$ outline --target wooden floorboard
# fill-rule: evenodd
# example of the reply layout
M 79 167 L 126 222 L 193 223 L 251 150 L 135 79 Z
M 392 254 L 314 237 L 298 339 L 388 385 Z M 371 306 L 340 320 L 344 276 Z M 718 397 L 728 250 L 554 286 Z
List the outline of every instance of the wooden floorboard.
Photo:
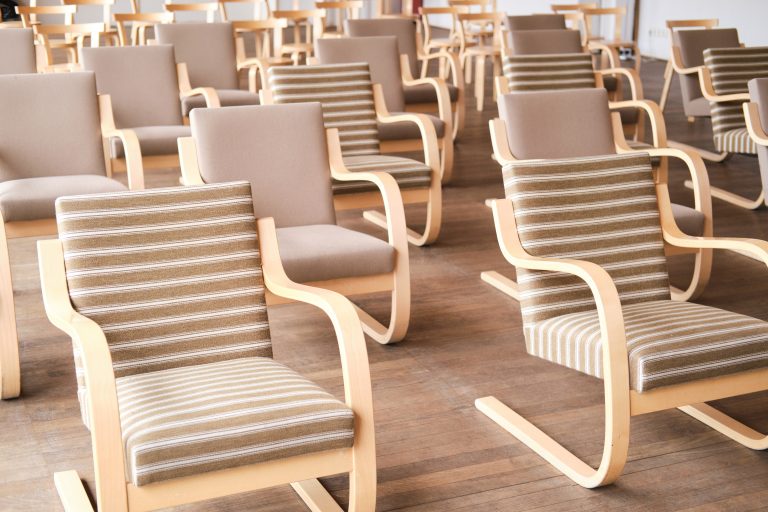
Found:
M 466 132 L 456 146 L 456 180 L 444 192 L 443 232 L 434 247 L 410 249 L 413 301 L 411 327 L 405 341 L 393 347 L 368 342 L 374 392 L 379 478 L 377 511 L 671 511 L 768 510 L 768 453 L 755 453 L 730 441 L 683 413 L 669 410 L 632 419 L 630 460 L 617 484 L 596 491 L 579 488 L 474 408 L 473 399 L 490 394 L 513 406 L 592 464 L 598 462 L 602 446 L 602 386 L 600 381 L 526 355 L 518 304 L 479 280 L 481 270 L 513 273 L 501 256 L 484 199 L 503 195 L 499 166 L 492 161 L 487 123 L 496 111 L 492 101 L 480 115 L 470 97 Z M 79 418 L 70 341 L 46 321 L 40 298 L 34 240 L 24 239 L 11 244 L 23 373 L 23 399 L 0 403 L 0 510 L 60 510 L 52 479 L 53 471 L 76 469 L 92 489 L 93 477 L 89 435 Z M 340 395 L 341 381 L 336 342 L 326 317 L 308 306 L 288 305 L 270 308 L 276 357 Z M 768 268 L 740 255 L 716 254 L 712 283 L 699 302 L 768 320 Z M 300 511 L 307 510 L 287 485 L 282 487 L 177 509 L 214 511 L 221 510 Z M 768 211 L 744 211 L 715 200 L 715 234 L 768 239 Z M 736 156 L 722 164 L 707 164 L 713 184 L 752 196 L 758 194 L 759 176 L 755 158 Z M 712 149 L 709 121 L 688 124 L 682 114 L 678 82 L 674 83 L 666 116 L 670 138 Z M 768 392 L 717 404 L 754 427 L 768 432 Z M 644 87 L 649 98 L 658 99 L 664 63 L 649 61 L 643 63 Z M 692 205 L 691 192 L 681 187 L 686 173 L 678 166 L 672 172 L 673 200 Z M 340 214 L 342 225 L 382 236 L 382 232 L 362 221 L 356 212 Z M 683 257 L 671 261 L 672 282 L 684 284 L 690 271 L 690 259 Z M 346 476 L 322 479 L 341 503 L 347 503 Z M 358 301 L 376 314 L 385 315 L 389 304 L 387 296 L 370 296 Z M 171 186 L 178 182 L 175 171 L 150 173 L 148 186 Z M 424 213 L 416 206 L 407 210 L 416 223 Z

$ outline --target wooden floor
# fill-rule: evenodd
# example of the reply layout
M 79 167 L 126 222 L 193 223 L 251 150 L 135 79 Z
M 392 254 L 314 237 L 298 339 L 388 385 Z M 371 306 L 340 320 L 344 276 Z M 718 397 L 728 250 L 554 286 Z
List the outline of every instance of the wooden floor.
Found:
M 456 147 L 456 181 L 445 190 L 443 230 L 437 244 L 428 248 L 410 248 L 413 301 L 411 326 L 406 340 L 394 347 L 368 342 L 376 414 L 379 511 L 578 511 L 637 510 L 662 511 L 768 510 L 768 453 L 753 452 L 730 441 L 683 413 L 671 411 L 641 416 L 632 420 L 630 460 L 617 484 L 596 491 L 578 487 L 473 408 L 474 398 L 495 394 L 594 465 L 602 448 L 602 385 L 600 381 L 525 354 L 519 305 L 479 280 L 481 270 L 511 271 L 500 254 L 484 199 L 502 195 L 501 171 L 491 159 L 487 123 L 496 111 L 491 101 L 482 116 L 470 107 L 466 132 Z M 75 469 L 93 486 L 93 473 L 89 435 L 79 418 L 70 341 L 47 322 L 41 305 L 34 240 L 20 240 L 11 245 L 22 361 L 23 399 L 0 403 L 0 510 L 60 510 L 51 475 L 58 470 Z M 270 308 L 276 356 L 338 394 L 342 388 L 334 333 L 322 314 L 308 306 L 292 305 Z M 701 302 L 768 320 L 768 268 L 738 255 L 716 254 L 713 279 Z M 282 487 L 184 508 L 179 510 L 224 510 L 297 511 L 307 510 L 287 485 Z M 749 212 L 715 202 L 715 234 L 768 239 L 768 211 Z M 724 164 L 708 164 L 712 183 L 756 197 L 759 181 L 756 159 L 736 156 Z M 709 122 L 687 123 L 681 113 L 679 87 L 675 81 L 667 116 L 670 138 L 712 148 Z M 724 401 L 720 406 L 754 427 L 768 432 L 768 393 Z M 648 61 L 642 68 L 647 97 L 658 99 L 663 63 Z M 347 504 L 346 476 L 323 479 L 339 502 Z M 691 205 L 691 194 L 681 186 L 685 172 L 672 172 L 674 200 Z M 387 314 L 388 297 L 376 296 L 360 301 L 374 312 Z M 378 234 L 355 213 L 341 216 L 343 225 Z M 147 181 L 152 186 L 175 185 L 176 173 L 154 173 Z M 673 282 L 686 280 L 690 261 L 672 261 Z

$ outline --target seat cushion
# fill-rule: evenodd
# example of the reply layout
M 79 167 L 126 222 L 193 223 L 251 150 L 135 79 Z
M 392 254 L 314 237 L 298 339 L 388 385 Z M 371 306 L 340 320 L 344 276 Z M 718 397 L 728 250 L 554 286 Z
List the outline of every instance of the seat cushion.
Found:
M 393 176 L 401 189 L 416 188 L 426 188 L 430 186 L 432 178 L 432 169 L 418 160 L 386 155 L 371 155 L 369 156 L 352 156 L 344 158 L 344 163 L 349 170 L 355 172 L 387 172 Z M 366 181 L 344 182 L 333 180 L 332 186 L 334 194 L 353 193 L 378 190 L 375 184 Z
M 739 128 L 721 133 L 715 133 L 714 138 L 715 146 L 719 152 L 739 153 L 757 155 L 757 146 L 749 134 L 746 128 Z
M 302 283 L 335 279 L 339 278 L 367 276 L 392 272 L 394 268 L 395 250 L 391 245 L 370 235 L 332 225 L 319 225 L 297 226 L 277 229 L 277 238 L 281 259 L 286 273 L 291 280 Z
M 410 104 L 433 103 L 437 102 L 437 94 L 435 88 L 430 84 L 421 84 L 423 85 L 409 86 L 404 86 L 404 95 L 406 105 Z M 448 82 L 447 87 L 449 93 L 450 101 L 455 103 L 458 99 L 459 93 L 459 88 Z
M 222 107 L 231 106 L 259 105 L 259 96 L 248 91 L 236 89 L 216 89 Z M 195 96 L 187 97 L 182 99 L 182 112 L 184 116 L 188 116 L 190 111 L 195 108 L 206 108 L 205 98 L 199 94 Z
M 703 236 L 705 218 L 703 214 L 693 208 L 673 203 L 671 205 L 674 218 L 680 230 L 684 233 L 690 236 Z
M 693 303 L 667 300 L 657 300 L 626 305 L 622 307 L 626 332 L 631 389 L 641 392 L 664 386 L 744 371 L 768 366 L 768 323 L 746 316 Z M 529 353 L 596 377 L 603 377 L 600 328 L 596 309 L 551 318 L 528 327 L 527 348 Z
M 348 407 L 312 382 L 270 358 L 249 357 L 194 366 L 190 366 L 118 378 L 116 382 L 126 460 L 126 469 L 131 482 L 138 486 L 168 479 L 327 450 L 352 447 L 354 436 L 354 414 Z
M 378 133 L 380 141 L 387 141 L 409 139 L 421 139 L 421 133 L 417 124 L 410 122 L 400 122 L 396 123 L 377 123 Z M 433 115 L 425 114 L 432 122 L 438 138 L 442 138 L 445 133 L 445 123 L 439 118 Z M 397 115 L 401 113 L 391 113 Z
M 191 136 L 191 130 L 189 126 L 177 125 L 179 126 L 152 126 L 132 128 L 138 138 L 141 149 L 142 157 L 175 154 L 178 152 L 177 140 L 180 137 L 187 137 Z M 117 138 L 112 138 L 111 142 L 112 150 L 112 154 L 114 158 L 122 158 L 124 154 L 122 142 Z
M 105 176 L 89 174 L 79 175 L 29 178 L 25 179 L 11 180 L 0 183 L 0 211 L 5 222 L 55 218 L 55 200 L 61 196 L 123 191 L 127 188 L 119 182 Z

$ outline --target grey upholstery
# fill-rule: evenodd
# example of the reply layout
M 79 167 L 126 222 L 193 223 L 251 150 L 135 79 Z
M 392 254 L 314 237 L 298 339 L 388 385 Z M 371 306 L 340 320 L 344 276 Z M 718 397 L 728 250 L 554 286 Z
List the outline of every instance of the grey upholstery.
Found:
M 671 209 L 677 225 L 682 232 L 691 236 L 703 236 L 704 232 L 704 226 L 705 218 L 703 214 L 693 208 L 682 205 L 671 203 Z
M 237 89 L 216 89 L 219 100 L 222 107 L 234 106 L 259 105 L 259 96 L 248 91 Z M 204 97 L 200 95 L 187 97 L 182 99 L 182 112 L 184 116 L 188 116 L 191 110 L 195 108 L 206 108 L 206 103 Z
M 391 18 L 392 19 L 371 19 L 345 20 L 347 34 L 351 37 L 395 36 L 397 38 L 398 52 L 401 56 L 404 54 L 408 56 L 410 68 L 412 76 L 419 77 L 419 66 L 417 53 L 416 40 L 417 27 L 415 20 Z
M 172 155 L 178 151 L 177 140 L 180 137 L 184 137 L 192 135 L 189 126 L 179 125 L 173 125 L 171 126 L 154 126 L 138 127 L 132 128 L 138 139 L 143 157 L 150 156 Z M 112 153 L 113 157 L 120 158 L 124 156 L 124 152 L 121 141 L 114 137 L 111 141 Z
M 679 30 L 673 32 L 673 41 L 680 49 L 680 56 L 684 67 L 689 68 L 704 65 L 703 50 L 710 48 L 731 48 L 740 46 L 737 29 L 711 29 Z M 679 76 L 682 93 L 685 116 L 708 116 L 710 111 L 708 102 L 704 99 L 700 89 L 699 80 L 696 74 Z
M 513 31 L 540 30 L 549 30 L 566 29 L 566 25 L 565 16 L 561 14 L 535 14 L 531 15 L 524 15 L 506 16 L 504 21 L 507 31 Z
M 378 133 L 380 141 L 386 141 L 421 138 L 421 133 L 417 124 L 410 122 L 401 122 L 399 123 L 377 123 Z M 442 138 L 445 133 L 445 123 L 439 118 L 430 114 L 425 114 L 431 121 L 435 128 L 437 138 Z M 400 113 L 392 112 L 393 116 Z
M 511 44 L 511 51 L 513 55 L 554 54 L 582 53 L 581 37 L 578 31 L 566 29 L 547 29 L 545 30 L 515 30 L 510 32 Z
M 196 141 L 200 169 L 204 182 L 222 182 L 246 179 L 251 182 L 256 217 L 272 216 L 278 228 L 305 225 L 336 223 L 331 190 L 331 181 L 321 107 L 319 103 L 298 103 L 294 104 L 253 107 L 233 107 L 225 109 L 196 109 L 191 114 L 192 133 Z
M 748 84 L 751 102 L 757 102 L 761 125 L 764 131 L 768 131 L 768 78 L 751 79 Z M 757 150 L 763 188 L 767 198 L 768 196 L 768 147 L 757 144 Z
M 36 73 L 36 61 L 33 30 L 22 28 L 0 29 L 0 48 L 4 49 L 0 60 L 0 75 L 7 74 L 15 74 Z

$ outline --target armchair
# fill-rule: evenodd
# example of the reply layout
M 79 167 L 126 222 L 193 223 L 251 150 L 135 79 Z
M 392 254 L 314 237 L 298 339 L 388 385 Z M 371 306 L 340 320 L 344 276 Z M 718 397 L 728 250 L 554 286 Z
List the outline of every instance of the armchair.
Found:
M 220 11 L 219 10 L 221 22 L 234 21 L 236 20 L 231 20 L 227 8 L 230 4 L 237 3 L 244 3 L 253 4 L 253 13 L 250 20 L 269 20 L 272 16 L 272 12 L 269 0 L 218 0 Z
M 43 298 L 49 320 L 73 339 L 82 403 L 91 434 L 96 480 L 96 510 L 108 511 L 155 510 L 289 483 L 312 510 L 341 510 L 316 478 L 343 472 L 350 475 L 350 510 L 374 511 L 376 491 L 375 446 L 369 370 L 362 329 L 351 304 L 337 293 L 292 283 L 283 271 L 272 219 L 254 219 L 250 186 L 243 182 L 194 187 L 68 197 L 57 201 L 57 218 L 61 239 L 38 243 Z M 343 403 L 305 377 L 273 359 L 265 292 L 315 305 L 329 316 L 338 340 L 345 394 Z M 76 471 L 55 472 L 54 480 L 65 511 L 94 510 Z
M 296 66 L 299 64 L 303 54 L 307 64 L 310 58 L 314 55 L 314 46 L 316 40 L 322 37 L 324 24 L 325 11 L 321 9 L 311 9 L 309 10 L 277 10 L 273 12 L 273 18 L 285 20 L 291 30 L 292 37 L 290 43 L 284 43 L 279 50 L 279 56 L 289 55 Z
M 0 30 L 0 47 L 8 49 L 11 51 L 6 51 L 2 60 L 0 60 L 0 75 L 11 74 L 19 74 L 36 73 L 37 69 L 33 28 L 11 28 Z
M 219 3 L 217 2 L 205 1 L 197 3 L 175 3 L 171 0 L 166 0 L 163 7 L 165 11 L 174 14 L 174 21 L 178 21 L 178 13 L 192 13 L 201 12 L 205 14 L 205 22 L 211 23 L 215 21 L 216 14 L 219 10 Z
M 245 179 L 251 182 L 256 216 L 273 218 L 282 264 L 290 280 L 346 294 L 389 292 L 391 297 L 390 325 L 384 326 L 360 308 L 356 307 L 366 333 L 382 344 L 401 341 L 406 334 L 410 313 L 410 276 L 402 200 L 392 177 L 383 172 L 366 172 L 344 177 L 349 184 L 355 181 L 374 186 L 388 213 L 388 242 L 337 225 L 333 202 L 328 148 L 339 140 L 334 131 L 326 140 L 320 105 L 314 103 L 197 111 L 192 116 L 193 137 L 179 139 L 184 185 L 195 185 Z M 286 302 L 277 296 L 267 293 L 267 304 Z M 302 151 L 287 150 L 296 140 L 302 140 Z
M 356 173 L 385 172 L 391 174 L 399 186 L 404 204 L 426 204 L 426 217 L 423 232 L 407 229 L 409 243 L 421 246 L 434 242 L 439 234 L 442 212 L 442 197 L 440 159 L 434 125 L 426 115 L 411 113 L 390 115 L 386 106 L 384 92 L 380 85 L 372 83 L 368 63 L 306 66 L 274 66 L 269 69 L 269 90 L 262 91 L 262 104 L 318 102 L 322 104 L 325 127 L 338 129 L 338 143 L 334 134 L 329 136 L 329 142 L 335 208 L 340 210 L 379 207 L 383 202 L 375 184 L 362 182 L 353 177 Z M 398 123 L 407 121 L 418 125 L 424 150 L 424 162 L 406 158 L 381 154 L 377 123 Z M 366 220 L 386 229 L 392 221 L 378 211 L 368 210 L 363 215 Z
M 121 183 L 110 178 L 108 159 L 99 128 L 99 104 L 93 73 L 34 74 L 0 76 L 0 151 L 0 397 L 7 399 L 19 396 L 21 388 L 19 354 L 8 240 L 25 237 L 55 235 L 54 202 L 60 195 L 118 191 L 126 189 Z M 128 177 L 131 188 L 143 188 L 141 165 L 130 165 Z
M 474 87 L 477 111 L 481 112 L 484 106 L 485 86 L 485 65 L 487 58 L 492 61 L 494 77 L 500 76 L 502 71 L 501 58 L 503 39 L 501 31 L 502 13 L 494 12 L 482 12 L 478 13 L 460 13 L 456 15 L 459 31 L 459 58 L 465 74 L 466 82 L 470 81 L 473 59 L 475 68 Z M 476 26 L 486 27 L 479 31 L 472 30 Z
M 327 14 L 322 19 L 323 24 L 322 37 L 344 37 L 348 36 L 346 23 L 351 20 L 357 20 L 360 16 L 360 12 L 363 7 L 363 0 L 336 0 L 334 1 L 316 1 L 314 5 L 316 9 L 321 9 Z M 335 26 L 331 27 L 328 20 L 329 14 L 334 14 L 334 22 Z
M 663 246 L 747 251 L 768 265 L 768 243 L 763 241 L 690 236 L 681 232 L 672 216 L 664 173 L 653 173 L 647 155 L 632 154 L 511 163 L 505 167 L 506 200 L 495 200 L 493 207 L 497 238 L 507 261 L 519 269 L 524 335 L 529 354 L 604 380 L 605 422 L 604 446 L 598 469 L 591 467 L 493 395 L 476 400 L 476 407 L 579 485 L 590 488 L 610 484 L 619 477 L 627 460 L 631 417 L 676 407 L 747 447 L 757 450 L 768 449 L 768 437 L 713 408 L 705 402 L 768 390 L 768 322 L 698 304 L 670 300 Z M 561 212 L 569 207 L 567 222 Z
M 174 23 L 174 14 L 170 12 L 162 12 L 160 13 L 117 13 L 113 14 L 116 24 L 120 46 L 143 46 L 148 44 L 147 29 L 155 27 L 157 25 Z M 126 28 L 126 23 L 130 23 L 130 38 L 128 35 Z
M 102 16 L 103 29 L 100 35 L 104 37 L 106 45 L 110 44 L 116 46 L 120 44 L 118 30 L 112 26 L 113 19 L 112 14 L 112 9 L 116 0 L 61 0 L 62 5 L 73 5 L 80 11 L 88 11 L 89 8 L 100 8 Z
M 748 86 L 750 97 L 750 101 L 743 104 L 743 108 L 746 126 L 750 136 L 757 148 L 757 152 L 760 170 L 763 193 L 763 198 L 768 197 L 768 163 L 768 79 L 764 78 L 756 78 L 748 81 Z

